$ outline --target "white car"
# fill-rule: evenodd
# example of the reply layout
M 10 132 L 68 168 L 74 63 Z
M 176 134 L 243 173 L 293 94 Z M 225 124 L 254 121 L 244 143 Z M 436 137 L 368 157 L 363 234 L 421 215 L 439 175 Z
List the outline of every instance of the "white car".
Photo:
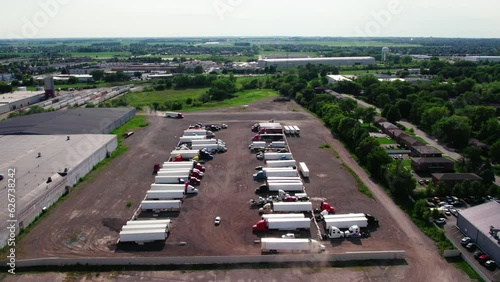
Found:
M 218 215 L 215 219 L 214 224 L 216 225 L 220 225 L 221 221 L 221 217 L 219 216 Z

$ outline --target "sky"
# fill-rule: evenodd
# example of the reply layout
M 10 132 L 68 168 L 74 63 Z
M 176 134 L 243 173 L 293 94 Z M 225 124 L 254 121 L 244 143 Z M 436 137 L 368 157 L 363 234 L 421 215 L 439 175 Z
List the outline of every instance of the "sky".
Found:
M 0 39 L 33 38 L 127 37 L 203 37 L 226 36 L 317 36 L 350 37 L 441 37 L 500 38 L 500 1 L 496 0 L 181 0 L 2 0 L 2 8 L 0 12 Z

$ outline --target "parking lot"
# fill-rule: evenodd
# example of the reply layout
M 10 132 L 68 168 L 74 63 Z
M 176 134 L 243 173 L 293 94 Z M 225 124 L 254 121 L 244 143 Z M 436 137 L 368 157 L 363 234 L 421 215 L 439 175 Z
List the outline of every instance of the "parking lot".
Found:
M 338 143 L 324 126 L 312 116 L 304 112 L 295 110 L 298 106 L 291 103 L 284 104 L 265 101 L 260 103 L 229 110 L 188 113 L 183 120 L 166 119 L 159 116 L 149 116 L 150 126 L 138 130 L 126 140 L 129 150 L 96 176 L 73 191 L 66 200 L 56 207 L 19 242 L 19 258 L 58 257 L 174 256 L 260 254 L 260 245 L 253 242 L 260 237 L 250 231 L 259 218 L 257 210 L 249 209 L 248 200 L 256 197 L 253 190 L 260 184 L 251 179 L 256 166 L 262 165 L 247 148 L 254 133 L 249 130 L 255 122 L 273 119 L 285 125 L 298 125 L 301 129 L 301 137 L 287 138 L 294 157 L 298 161 L 306 162 L 311 172 L 310 181 L 305 184 L 307 193 L 312 199 L 314 207 L 318 207 L 320 201 L 326 200 L 337 208 L 337 213 L 361 212 L 370 213 L 380 221 L 380 227 L 371 231 L 371 238 L 363 239 L 333 240 L 326 243 L 327 253 L 380 250 L 406 250 L 410 261 L 410 267 L 402 266 L 402 276 L 425 279 L 427 274 L 419 271 L 420 267 L 439 268 L 442 276 L 464 279 L 463 274 L 449 266 L 439 256 L 428 238 L 424 239 L 425 247 L 414 245 L 413 240 L 418 237 L 407 223 L 395 218 L 393 207 L 391 212 L 383 204 L 368 197 L 357 190 L 355 179 L 343 166 L 338 154 L 326 148 L 321 150 L 320 145 L 327 143 L 338 149 Z M 172 218 L 173 224 L 169 238 L 165 242 L 142 245 L 117 245 L 118 233 L 127 220 L 131 219 L 154 179 L 152 173 L 153 164 L 165 162 L 185 128 L 196 122 L 222 122 L 228 124 L 229 128 L 216 133 L 216 137 L 225 140 L 229 152 L 217 155 L 205 165 L 207 170 L 198 195 L 186 198 L 179 213 L 161 213 L 158 218 Z M 311 230 L 298 235 L 319 239 L 318 229 L 311 224 Z M 218 215 L 223 220 L 219 226 L 214 226 L 214 219 Z M 152 214 L 141 214 L 141 218 L 152 216 Z M 132 206 L 127 207 L 128 200 Z

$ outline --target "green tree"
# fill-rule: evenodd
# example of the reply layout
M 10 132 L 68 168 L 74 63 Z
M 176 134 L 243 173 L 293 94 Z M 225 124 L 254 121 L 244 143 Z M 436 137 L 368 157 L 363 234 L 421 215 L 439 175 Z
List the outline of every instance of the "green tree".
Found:
M 235 92 L 236 92 L 236 87 L 234 82 L 227 78 L 218 78 L 217 80 L 213 81 L 209 90 L 208 89 L 208 94 L 209 94 L 212 100 L 220 101 L 231 98 L 233 97 Z
M 75 77 L 70 77 L 68 80 L 68 84 L 77 84 L 79 81 L 79 79 Z
M 442 106 L 444 107 L 432 107 L 424 111 L 422 115 L 421 120 L 420 122 L 423 127 L 427 129 L 431 129 L 433 125 L 443 118 L 449 116 L 449 111 L 446 107 Z
M 90 72 L 90 75 L 92 75 L 94 81 L 99 81 L 103 79 L 105 75 L 105 74 L 104 70 L 94 70 Z
M 410 117 L 410 113 L 412 105 L 408 100 L 404 99 L 399 99 L 396 104 L 398 108 L 402 119 L 409 119 Z
M 389 164 L 392 160 L 385 152 L 381 147 L 376 147 L 368 154 L 367 159 L 367 168 L 374 178 L 378 178 L 380 179 L 382 175 L 382 169 L 385 165 Z
M 495 163 L 499 164 L 500 162 L 500 140 L 498 140 L 491 146 L 489 151 L 490 157 L 492 162 Z
M 194 73 L 197 74 L 203 74 L 204 72 L 204 70 L 202 66 L 200 65 L 196 66 L 194 69 Z
M 0 82 L 0 94 L 5 93 L 13 92 L 12 91 L 13 89 L 12 85 L 9 85 L 5 83 Z
M 471 135 L 471 126 L 470 121 L 467 117 L 454 115 L 449 117 L 445 117 L 441 119 L 435 124 L 432 127 L 432 131 L 433 135 L 441 139 L 450 144 L 454 147 L 458 148 L 462 148 L 466 146 Z
M 134 72 L 134 76 L 137 78 L 141 78 L 142 77 L 142 73 L 137 71 L 138 72 Z
M 416 186 L 416 182 L 413 176 L 409 170 L 405 168 L 402 161 L 396 161 L 395 163 L 388 165 L 385 177 L 389 187 L 395 197 L 404 198 L 412 193 Z
M 386 117 L 389 122 L 394 123 L 397 121 L 398 121 L 401 119 L 401 115 L 397 106 L 391 106 L 388 111 Z

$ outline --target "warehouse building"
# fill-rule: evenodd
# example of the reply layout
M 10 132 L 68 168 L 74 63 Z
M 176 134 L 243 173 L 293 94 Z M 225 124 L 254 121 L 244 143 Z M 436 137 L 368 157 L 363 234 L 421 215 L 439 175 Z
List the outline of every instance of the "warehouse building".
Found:
M 335 84 L 341 81 L 352 81 L 352 80 L 342 75 L 327 75 L 328 84 Z
M 461 211 L 458 215 L 457 226 L 465 236 L 470 237 L 482 251 L 488 254 L 496 263 L 500 262 L 500 203 L 496 201 L 492 201 Z
M 258 61 L 259 67 L 263 68 L 272 66 L 279 67 L 291 67 L 304 66 L 308 64 L 319 65 L 343 66 L 352 65 L 371 65 L 375 64 L 375 59 L 372 57 L 321 57 L 319 58 L 297 58 L 275 59 L 263 59 Z
M 483 61 L 496 62 L 500 62 L 500 56 L 467 56 L 463 59 L 466 61 L 478 62 Z
M 15 91 L 15 92 L 3 94 L 0 95 L 0 114 L 6 112 L 13 110 L 20 109 L 27 106 L 38 103 L 45 99 L 45 91 Z
M 16 232 L 30 224 L 45 208 L 49 207 L 64 194 L 70 192 L 70 188 L 89 172 L 98 163 L 107 157 L 117 146 L 117 137 L 108 133 L 135 115 L 135 109 L 130 108 L 122 109 L 111 109 L 91 108 L 68 110 L 37 114 L 10 119 L 0 124 L 0 152 L 2 152 L 2 161 L 0 165 L 0 171 L 5 177 L 0 183 L 0 198 L 7 199 L 8 172 L 10 168 L 15 168 L 16 190 L 15 190 L 17 227 Z M 10 234 L 7 228 L 8 212 L 7 201 L 0 201 L 0 247 L 4 247 Z

